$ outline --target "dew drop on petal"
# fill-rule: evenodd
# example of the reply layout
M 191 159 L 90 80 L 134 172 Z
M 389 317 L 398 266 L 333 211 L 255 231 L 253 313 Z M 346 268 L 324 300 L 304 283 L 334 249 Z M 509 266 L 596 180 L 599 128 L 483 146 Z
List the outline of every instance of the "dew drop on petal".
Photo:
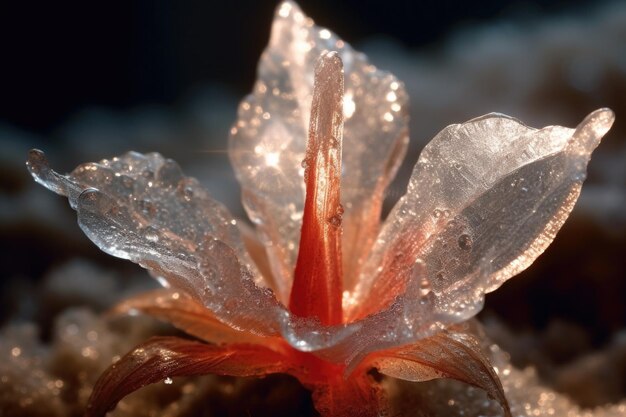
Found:
M 154 228 L 155 227 L 149 226 L 144 229 L 144 235 L 145 239 L 151 242 L 155 243 L 159 241 L 159 236 L 158 231 Z
M 425 297 L 426 296 L 430 293 L 431 289 L 430 282 L 425 278 L 421 280 L 420 284 L 420 288 L 419 290 L 421 295 Z
M 467 251 L 471 250 L 473 242 L 471 237 L 467 234 L 463 234 L 459 236 L 458 240 L 458 244 L 459 248 L 465 251 Z

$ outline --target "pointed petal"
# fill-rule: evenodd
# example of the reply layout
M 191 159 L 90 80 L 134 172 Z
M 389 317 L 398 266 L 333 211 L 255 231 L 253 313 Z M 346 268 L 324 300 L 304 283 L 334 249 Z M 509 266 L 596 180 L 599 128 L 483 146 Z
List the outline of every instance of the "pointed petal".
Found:
M 342 297 L 341 226 L 343 211 L 340 201 L 341 153 L 343 126 L 342 104 L 343 98 L 343 64 L 335 51 L 321 55 L 315 70 L 315 85 L 307 149 L 305 178 L 306 184 L 306 198 L 298 257 L 290 299 L 290 311 L 299 317 L 316 317 L 325 325 L 342 323 Z
M 512 416 L 501 383 L 488 358 L 482 350 L 479 340 L 472 334 L 460 328 L 453 328 L 439 333 L 429 338 L 421 340 L 413 344 L 376 353 L 370 356 L 367 360 L 382 373 L 389 376 L 405 380 L 418 382 L 441 378 L 451 378 L 477 387 L 486 391 L 488 395 L 497 400 L 503 408 L 506 416 Z
M 241 345 L 215 346 L 174 337 L 155 337 L 140 345 L 108 368 L 98 380 L 90 397 L 85 417 L 98 417 L 103 416 L 127 395 L 142 387 L 165 379 L 169 377 L 212 374 L 238 376 L 263 376 L 273 373 L 286 372 L 290 367 L 285 357 L 261 346 Z
M 444 129 L 423 151 L 412 175 L 407 192 L 390 214 L 377 241 L 377 246 L 354 296 L 361 309 L 352 311 L 352 318 L 365 315 L 389 305 L 405 285 L 393 271 L 412 266 L 419 258 L 426 267 L 425 276 L 412 275 L 417 279 L 426 281 L 435 296 L 435 308 L 443 323 L 458 322 L 474 315 L 481 308 L 485 293 L 493 290 L 532 263 L 551 242 L 572 209 L 579 194 L 590 154 L 610 127 L 615 117 L 609 109 L 602 109 L 592 113 L 575 129 L 553 126 L 538 130 L 530 128 L 507 116 L 492 114 Z
M 346 262 L 358 264 L 374 236 L 377 227 L 383 191 L 395 173 L 407 146 L 407 97 L 401 84 L 392 75 L 376 70 L 365 58 L 327 29 L 319 28 L 292 2 L 283 2 L 277 9 L 269 45 L 262 55 L 258 70 L 258 80 L 252 93 L 241 103 L 237 122 L 232 130 L 229 146 L 230 157 L 243 190 L 243 201 L 249 215 L 262 234 L 273 270 L 281 285 L 280 298 L 288 301 L 292 275 L 295 266 L 305 197 L 303 160 L 305 156 L 306 140 L 313 88 L 314 64 L 324 50 L 337 50 L 345 65 L 345 87 L 344 114 L 345 118 L 343 179 L 346 191 L 343 196 L 345 237 L 344 246 L 349 256 Z
M 221 322 L 213 313 L 187 294 L 169 289 L 158 289 L 135 296 L 123 301 L 110 310 L 109 314 L 115 315 L 140 313 L 148 315 L 169 323 L 181 330 L 204 341 L 217 344 L 230 343 L 243 343 L 256 344 L 279 347 L 274 339 L 256 336 L 248 332 L 239 331 Z
M 241 271 L 245 270 L 248 278 L 260 283 L 261 277 L 248 255 L 234 219 L 222 205 L 212 199 L 195 179 L 184 177 L 176 163 L 157 154 L 142 155 L 133 152 L 109 160 L 81 165 L 69 175 L 62 176 L 50 169 L 42 152 L 34 150 L 30 153 L 28 166 L 35 179 L 53 191 L 68 196 L 71 206 L 77 210 L 80 228 L 99 248 L 112 255 L 138 263 L 167 285 L 180 290 L 200 300 L 204 300 L 204 289 L 219 280 L 221 289 L 231 294 L 235 291 L 227 291 L 230 285 L 241 280 Z M 204 242 L 218 240 L 228 247 L 232 256 L 242 264 L 241 268 L 229 271 L 238 275 L 216 277 L 202 275 L 198 268 L 201 258 L 198 254 Z M 214 262 L 220 263 L 221 258 L 213 258 Z

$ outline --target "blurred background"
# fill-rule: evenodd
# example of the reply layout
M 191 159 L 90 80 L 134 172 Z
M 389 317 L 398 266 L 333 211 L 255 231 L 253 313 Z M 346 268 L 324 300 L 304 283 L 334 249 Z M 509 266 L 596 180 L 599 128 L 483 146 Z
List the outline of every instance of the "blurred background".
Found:
M 178 161 L 186 173 L 200 179 L 214 195 L 239 215 L 243 215 L 235 182 L 225 151 L 228 130 L 235 117 L 237 103 L 253 86 L 257 59 L 268 41 L 275 1 L 137 1 L 121 2 L 4 2 L 0 7 L 0 260 L 0 356 L 17 346 L 30 346 L 31 359 L 23 364 L 28 370 L 37 369 L 51 381 L 66 381 L 57 415 L 72 415 L 70 403 L 80 403 L 100 365 L 87 366 L 94 358 L 82 353 L 95 341 L 64 333 L 70 324 L 87 323 L 84 327 L 104 326 L 95 315 L 123 296 L 154 285 L 136 266 L 101 254 L 82 234 L 66 201 L 35 185 L 23 165 L 29 148 L 43 148 L 57 171 L 66 172 L 83 162 L 114 156 L 129 150 L 159 152 Z M 617 121 L 594 156 L 581 199 L 556 241 L 530 269 L 489 296 L 481 317 L 491 337 L 509 352 L 517 367 L 535 366 L 543 381 L 586 407 L 615 402 L 626 397 L 626 45 L 626 3 L 591 1 L 433 1 L 300 1 L 303 12 L 367 54 L 376 66 L 394 73 L 405 82 L 411 101 L 411 145 L 407 163 L 390 191 L 388 206 L 404 193 L 407 177 L 422 147 L 443 127 L 492 111 L 506 113 L 537 127 L 552 124 L 574 127 L 590 110 L 608 106 L 616 112 Z M 109 328 L 112 352 L 122 351 L 155 330 L 154 323 Z M 53 366 L 62 357 L 84 371 L 84 379 L 70 383 Z M 0 380 L 0 404 L 9 404 L 14 396 Z M 29 389 L 45 402 L 49 392 L 32 382 Z M 17 365 L 8 363 L 0 372 L 18 376 Z M 118 342 L 129 326 L 134 326 L 133 338 Z M 31 358 L 45 356 L 46 364 Z

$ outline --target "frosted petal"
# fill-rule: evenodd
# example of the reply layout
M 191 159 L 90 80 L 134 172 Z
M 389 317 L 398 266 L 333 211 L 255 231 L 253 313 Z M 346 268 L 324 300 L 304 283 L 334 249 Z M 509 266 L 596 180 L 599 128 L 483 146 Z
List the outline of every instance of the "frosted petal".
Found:
M 118 401 L 139 388 L 171 377 L 213 374 L 236 376 L 263 376 L 273 373 L 288 372 L 289 364 L 284 356 L 262 346 L 242 345 L 215 346 L 174 337 L 155 337 L 140 345 L 108 368 L 98 380 L 90 397 L 85 417 L 102 417 L 116 405 Z
M 258 79 L 251 94 L 240 105 L 238 119 L 232 130 L 229 145 L 230 157 L 243 190 L 243 201 L 249 215 L 261 233 L 268 252 L 272 269 L 280 286 L 280 298 L 287 301 L 296 259 L 304 202 L 304 169 L 303 164 L 313 88 L 314 64 L 324 50 L 337 50 L 345 65 L 345 86 L 344 113 L 345 119 L 343 169 L 342 181 L 344 185 L 342 200 L 346 211 L 344 217 L 344 249 L 350 264 L 358 265 L 368 248 L 378 224 L 383 191 L 395 173 L 407 145 L 407 98 L 402 85 L 390 74 L 376 70 L 365 58 L 327 29 L 319 28 L 292 2 L 283 2 L 277 9 L 269 44 L 261 58 L 258 70 Z M 345 275 L 350 288 L 355 273 Z M 351 271 L 355 269 L 344 264 L 344 270 Z
M 268 346 L 278 344 L 273 339 L 256 336 L 251 333 L 236 330 L 218 320 L 214 314 L 197 301 L 184 293 L 170 289 L 160 289 L 140 294 L 125 300 L 118 304 L 107 313 L 111 315 L 143 313 L 169 323 L 181 330 L 204 341 L 217 344 L 228 343 L 241 343 L 258 344 Z
M 155 153 L 144 155 L 132 152 L 109 160 L 81 165 L 66 177 L 51 170 L 42 152 L 35 150 L 29 154 L 28 168 L 36 180 L 53 191 L 68 196 L 71 206 L 78 211 L 79 224 L 88 237 L 106 253 L 138 263 L 171 285 L 200 298 L 196 290 L 205 280 L 197 270 L 198 259 L 196 253 L 200 244 L 207 240 L 218 239 L 230 247 L 247 270 L 252 271 L 257 282 L 261 276 L 256 270 L 245 249 L 235 220 L 222 205 L 213 200 L 194 178 L 184 177 L 177 164 Z M 238 281 L 238 275 L 229 278 Z
M 204 242 L 198 249 L 199 262 L 196 269 L 202 278 L 196 284 L 196 291 L 201 293 L 202 304 L 214 313 L 223 322 L 238 330 L 245 331 L 262 336 L 274 336 L 279 334 L 280 330 L 279 325 L 288 315 L 286 308 L 276 299 L 273 292 L 269 289 L 260 287 L 255 284 L 252 274 L 239 261 L 233 249 L 221 241 L 212 239 Z
M 614 114 L 608 109 L 600 109 L 590 114 L 575 130 L 554 126 L 538 130 L 530 128 L 507 116 L 490 114 L 462 124 L 447 127 L 425 147 L 414 170 L 406 194 L 391 212 L 377 241 L 374 253 L 355 297 L 363 308 L 359 312 L 353 311 L 353 317 L 375 311 L 393 300 L 406 284 L 404 277 L 392 272 L 412 265 L 419 258 L 425 266 L 424 274 L 411 278 L 426 281 L 435 297 L 435 310 L 444 322 L 456 322 L 472 316 L 481 308 L 484 294 L 497 288 L 506 280 L 527 267 L 549 244 L 571 211 L 578 196 L 590 155 L 614 120 Z
M 461 328 L 451 328 L 416 343 L 376 353 L 367 360 L 383 374 L 405 380 L 418 382 L 441 378 L 449 378 L 461 381 L 485 390 L 490 396 L 498 401 L 503 408 L 506 416 L 511 417 L 511 412 L 502 385 L 487 356 L 483 351 L 479 341 L 474 335 Z

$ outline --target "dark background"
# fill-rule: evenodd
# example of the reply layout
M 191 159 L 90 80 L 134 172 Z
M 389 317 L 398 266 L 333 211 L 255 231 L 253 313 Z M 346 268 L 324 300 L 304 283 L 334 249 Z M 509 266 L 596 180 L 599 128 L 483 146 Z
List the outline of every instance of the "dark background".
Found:
M 140 0 L 136 1 L 39 1 L 6 1 L 0 7 L 0 120 L 30 132 L 48 134 L 82 108 L 95 105 L 123 110 L 147 103 L 174 105 L 196 88 L 209 82 L 221 82 L 243 96 L 252 85 L 257 59 L 268 39 L 271 20 L 277 2 L 252 0 L 236 1 L 191 0 L 187 1 Z M 449 33 L 464 26 L 474 26 L 498 19 L 531 20 L 541 16 L 584 13 L 594 2 L 582 0 L 534 1 L 409 1 L 312 0 L 299 2 L 305 13 L 313 17 L 319 25 L 331 28 L 352 44 L 381 34 L 395 39 L 409 49 L 436 48 Z

